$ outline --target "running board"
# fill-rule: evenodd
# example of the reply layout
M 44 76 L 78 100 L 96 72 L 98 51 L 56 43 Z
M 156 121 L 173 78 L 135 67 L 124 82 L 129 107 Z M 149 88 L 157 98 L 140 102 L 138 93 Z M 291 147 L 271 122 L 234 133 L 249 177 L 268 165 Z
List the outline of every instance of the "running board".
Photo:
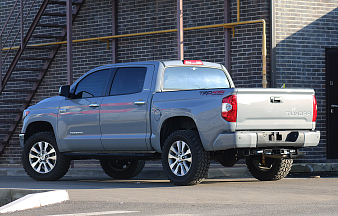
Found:
M 117 159 L 115 158 L 123 159 L 130 158 L 144 160 L 157 160 L 161 159 L 161 154 L 159 153 L 63 153 L 64 156 L 69 157 L 72 159 L 78 160 L 81 159 Z

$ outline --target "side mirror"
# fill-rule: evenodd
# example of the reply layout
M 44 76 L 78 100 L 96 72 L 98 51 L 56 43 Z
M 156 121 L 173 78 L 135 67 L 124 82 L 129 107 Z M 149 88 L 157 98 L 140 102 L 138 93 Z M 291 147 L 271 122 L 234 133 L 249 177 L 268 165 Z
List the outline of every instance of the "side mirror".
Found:
M 69 98 L 70 94 L 70 86 L 68 85 L 64 85 L 66 86 L 61 86 L 59 90 L 59 94 L 60 96 L 64 96 L 68 98 Z

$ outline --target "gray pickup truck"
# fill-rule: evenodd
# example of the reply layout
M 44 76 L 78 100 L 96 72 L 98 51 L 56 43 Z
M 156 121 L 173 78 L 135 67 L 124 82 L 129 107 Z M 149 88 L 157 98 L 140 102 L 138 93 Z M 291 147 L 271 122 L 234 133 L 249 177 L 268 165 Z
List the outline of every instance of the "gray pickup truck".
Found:
M 71 160 L 84 159 L 99 159 L 104 172 L 116 179 L 125 179 L 134 177 L 142 171 L 146 160 L 162 160 L 163 167 L 169 179 L 176 185 L 194 185 L 202 181 L 208 174 L 210 160 L 218 161 L 226 167 L 231 167 L 240 159 L 246 159 L 247 167 L 254 177 L 260 180 L 277 180 L 286 176 L 292 167 L 292 159 L 304 156 L 298 149 L 318 145 L 321 133 L 315 130 L 317 111 L 317 104 L 313 89 L 237 89 L 225 67 L 219 64 L 195 60 L 185 61 L 159 61 L 116 64 L 98 67 L 86 73 L 70 86 L 60 86 L 60 96 L 48 98 L 23 111 L 23 126 L 20 136 L 20 144 L 23 149 L 22 161 L 25 170 L 30 177 L 36 180 L 56 180 L 64 176 L 68 170 Z

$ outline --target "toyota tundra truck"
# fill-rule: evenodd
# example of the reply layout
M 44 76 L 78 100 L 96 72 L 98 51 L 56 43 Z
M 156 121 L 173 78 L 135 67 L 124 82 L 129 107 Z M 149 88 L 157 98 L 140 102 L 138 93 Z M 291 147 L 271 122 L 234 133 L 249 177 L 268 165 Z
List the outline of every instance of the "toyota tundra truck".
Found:
M 177 185 L 192 185 L 200 183 L 208 174 L 210 160 L 219 161 L 224 167 L 231 167 L 240 159 L 245 159 L 248 169 L 255 178 L 264 181 L 278 180 L 284 178 L 291 169 L 293 159 L 304 156 L 299 150 L 300 148 L 318 146 L 321 132 L 315 130 L 317 113 L 317 105 L 314 89 L 236 88 L 224 65 L 197 60 L 184 60 L 182 61 L 157 61 L 115 64 L 98 67 L 86 73 L 70 86 L 60 86 L 59 96 L 45 99 L 23 111 L 23 126 L 20 135 L 20 144 L 23 149 L 22 162 L 26 173 L 32 178 L 39 181 L 48 181 L 60 179 L 67 173 L 71 160 L 98 159 L 105 173 L 114 179 L 126 179 L 134 177 L 142 171 L 146 160 L 161 160 L 163 168 L 170 181 Z

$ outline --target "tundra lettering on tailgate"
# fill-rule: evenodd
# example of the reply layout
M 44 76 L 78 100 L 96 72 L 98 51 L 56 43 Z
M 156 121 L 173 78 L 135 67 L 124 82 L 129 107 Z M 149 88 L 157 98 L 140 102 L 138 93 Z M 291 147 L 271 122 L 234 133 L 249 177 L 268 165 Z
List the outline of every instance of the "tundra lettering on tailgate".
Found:
M 310 116 L 311 114 L 311 112 L 309 111 L 286 111 L 287 116 Z

